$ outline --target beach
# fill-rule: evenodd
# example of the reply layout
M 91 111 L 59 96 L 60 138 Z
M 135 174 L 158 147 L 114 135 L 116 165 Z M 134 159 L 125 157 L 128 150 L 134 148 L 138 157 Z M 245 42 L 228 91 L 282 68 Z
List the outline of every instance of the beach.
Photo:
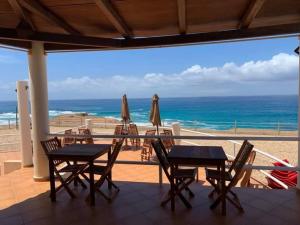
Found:
M 53 118 L 49 121 L 51 133 L 62 133 L 67 129 L 73 128 L 73 131 L 78 131 L 78 127 L 84 126 L 86 119 L 91 119 L 93 126 L 93 134 L 113 134 L 115 125 L 121 122 L 117 120 L 85 115 L 65 115 Z M 297 166 L 297 160 L 298 148 L 297 142 L 265 141 L 250 141 L 256 148 L 263 152 L 268 153 L 280 159 L 287 159 L 292 165 Z M 219 131 L 221 130 L 197 129 L 188 129 L 181 127 L 181 135 L 202 135 L 230 136 L 234 135 L 239 136 L 278 136 L 277 130 L 248 129 L 228 130 Z M 182 140 L 181 144 L 191 145 L 195 144 L 204 145 L 218 145 L 222 146 L 227 154 L 233 156 L 236 154 L 240 147 L 240 146 L 229 141 L 209 140 Z M 4 160 L 20 159 L 19 144 L 11 145 L 1 146 L 0 151 L 0 163 L 2 166 Z M 19 143 L 19 137 L 18 133 L 19 131 L 14 128 L 9 129 L 6 127 L 1 127 L 0 132 L 0 143 Z M 141 161 L 140 156 L 140 150 L 133 149 L 133 150 L 122 152 L 120 156 L 123 160 L 128 160 Z M 263 166 L 272 166 L 275 161 L 259 153 L 257 153 L 254 165 Z M 253 171 L 253 177 L 265 183 L 266 181 L 263 174 L 257 171 Z M 280 136 L 296 136 L 298 132 L 294 131 L 281 131 Z M 139 134 L 145 134 L 146 129 L 153 129 L 153 127 L 138 126 Z M 112 139 L 97 139 L 96 142 L 107 143 L 111 143 Z M 242 140 L 237 142 L 242 143 Z

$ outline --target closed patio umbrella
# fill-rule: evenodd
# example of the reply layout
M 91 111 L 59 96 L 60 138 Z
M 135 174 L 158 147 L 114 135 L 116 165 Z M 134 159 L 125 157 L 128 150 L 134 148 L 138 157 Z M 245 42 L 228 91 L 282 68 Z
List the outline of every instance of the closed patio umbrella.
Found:
M 160 115 L 159 106 L 158 102 L 159 98 L 157 94 L 155 94 L 152 99 L 152 105 L 150 113 L 150 117 L 149 119 L 153 125 L 154 126 L 156 126 L 157 130 L 157 136 L 159 133 L 158 127 L 161 126 L 161 120 Z
M 127 97 L 125 93 L 122 98 L 121 114 L 121 117 L 123 122 L 126 128 L 126 124 L 130 122 L 130 116 L 128 104 Z

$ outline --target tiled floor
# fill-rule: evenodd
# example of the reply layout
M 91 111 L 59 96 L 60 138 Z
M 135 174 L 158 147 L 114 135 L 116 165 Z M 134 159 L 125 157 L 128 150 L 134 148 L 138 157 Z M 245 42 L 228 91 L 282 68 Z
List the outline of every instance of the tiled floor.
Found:
M 207 196 L 211 188 L 207 186 L 203 186 L 201 181 L 192 185 L 192 189 L 196 195 L 191 201 L 193 208 L 188 210 L 180 202 L 176 202 L 176 211 L 172 214 L 169 205 L 164 208 L 160 206 L 160 200 L 169 187 L 165 182 L 161 188 L 157 182 L 157 167 L 152 166 L 115 165 L 113 176 L 121 190 L 112 203 L 106 202 L 100 195 L 96 194 L 96 206 L 92 207 L 85 201 L 88 191 L 78 187 L 72 187 L 78 197 L 72 200 L 64 190 L 57 193 L 57 202 L 51 203 L 49 196 L 49 182 L 33 182 L 32 177 L 32 168 L 26 168 L 5 176 L 0 177 L 0 225 L 25 225 L 43 225 L 54 224 L 63 225 L 67 224 L 78 225 L 92 224 L 111 225 L 115 224 L 126 225 L 149 225 L 160 224 L 164 225 L 173 224 L 191 225 L 196 224 L 237 224 L 241 225 L 252 224 L 262 225 L 266 224 L 275 225 L 279 224 L 300 225 L 300 191 L 293 190 L 287 191 L 238 188 L 237 191 L 245 210 L 244 214 L 240 213 L 228 203 L 227 208 L 228 213 L 226 217 L 221 216 L 219 208 L 212 212 L 209 208 L 211 201 Z

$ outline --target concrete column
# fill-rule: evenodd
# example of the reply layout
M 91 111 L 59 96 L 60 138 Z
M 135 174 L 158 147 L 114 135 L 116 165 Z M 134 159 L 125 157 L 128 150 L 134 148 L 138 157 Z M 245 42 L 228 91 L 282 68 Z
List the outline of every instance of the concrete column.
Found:
M 28 82 L 26 81 L 17 81 L 17 96 L 18 100 L 19 118 L 20 123 L 19 125 L 21 148 L 22 167 L 32 166 L 33 162 L 32 157 L 32 151 L 31 136 L 30 121 L 30 117 L 28 107 L 29 102 L 28 95 Z
M 298 84 L 298 169 L 300 166 L 300 53 L 299 55 L 299 67 Z M 300 171 L 298 171 L 297 187 L 299 191 L 300 189 Z M 299 42 L 300 40 L 300 35 L 299 37 Z M 300 47 L 300 44 L 299 45 Z
M 48 161 L 40 143 L 40 141 L 47 139 L 47 134 L 49 133 L 48 116 L 48 94 L 47 81 L 46 62 L 46 58 L 43 43 L 34 41 L 32 44 L 32 48 L 28 55 L 29 64 L 30 88 L 31 103 L 32 123 L 33 154 L 34 174 L 33 178 L 37 181 L 44 180 L 48 179 L 49 175 L 48 165 Z
M 86 128 L 90 130 L 90 131 L 92 135 L 92 127 L 93 129 L 92 124 L 92 119 L 85 119 L 85 124 Z
M 180 128 L 181 130 L 180 125 L 180 123 L 179 122 L 176 122 L 172 123 L 172 125 L 173 135 L 178 136 L 180 136 Z M 175 139 L 175 143 L 176 145 L 180 145 L 181 144 L 181 140 L 179 139 Z

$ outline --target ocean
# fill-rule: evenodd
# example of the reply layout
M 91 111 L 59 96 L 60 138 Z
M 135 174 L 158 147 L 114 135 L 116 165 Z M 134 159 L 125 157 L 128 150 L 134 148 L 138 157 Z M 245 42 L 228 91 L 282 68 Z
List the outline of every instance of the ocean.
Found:
M 257 96 L 253 97 L 201 97 L 179 98 L 162 98 L 159 100 L 161 116 L 164 126 L 179 120 L 182 126 L 192 128 L 206 128 L 220 130 L 232 129 L 236 122 L 238 128 L 277 129 L 279 125 L 281 130 L 297 130 L 297 120 L 298 96 Z M 92 115 L 110 118 L 120 118 L 121 99 L 78 100 L 49 100 L 49 116 L 53 117 L 58 115 L 85 112 Z M 151 99 L 132 99 L 128 98 L 128 100 L 132 121 L 138 124 L 149 124 L 148 119 L 151 103 Z M 8 124 L 8 118 L 13 122 L 15 119 L 16 101 L 10 101 L 8 102 L 0 102 L 0 124 Z

